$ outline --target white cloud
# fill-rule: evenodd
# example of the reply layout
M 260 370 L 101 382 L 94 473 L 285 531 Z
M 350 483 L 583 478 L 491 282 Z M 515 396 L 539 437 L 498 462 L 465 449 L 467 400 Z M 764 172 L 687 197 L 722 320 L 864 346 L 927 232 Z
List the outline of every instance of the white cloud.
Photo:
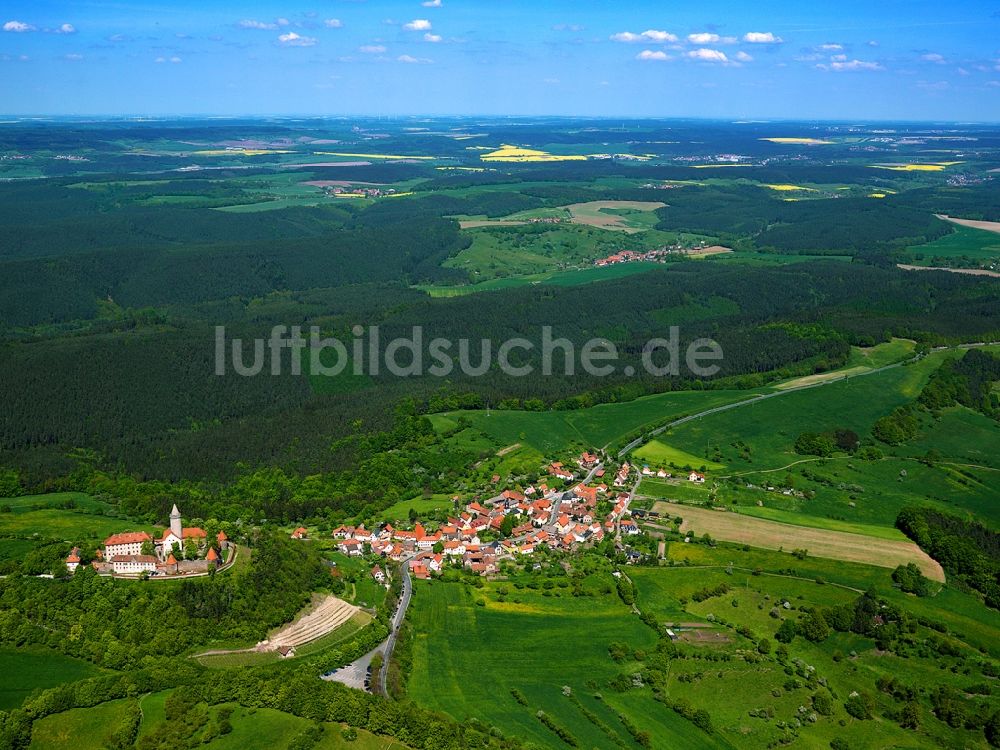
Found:
M 838 52 L 844 49 L 843 45 L 836 43 L 826 43 L 819 46 L 819 49 L 825 51 L 836 51 Z
M 722 51 L 706 48 L 701 48 L 696 50 L 692 50 L 687 53 L 688 58 L 706 62 L 719 63 L 729 63 L 728 57 Z
M 1000 81 L 994 80 L 990 80 L 992 81 L 989 81 L 985 84 L 986 86 L 996 88 L 1000 88 Z
M 397 61 L 402 63 L 409 64 L 428 64 L 432 62 L 432 60 L 425 58 L 418 58 L 410 55 L 404 54 L 397 57 Z
M 636 57 L 636 59 L 646 61 L 666 61 L 672 59 L 671 57 L 661 50 L 648 50 L 648 49 L 640 52 Z
M 838 62 L 842 62 L 848 59 L 846 54 L 837 54 L 839 55 L 834 55 L 830 57 L 831 61 Z
M 76 28 L 72 24 L 68 23 L 63 23 L 56 29 L 55 29 L 53 33 L 62 34 L 72 34 L 76 33 Z
M 442 7 L 442 0 L 426 0 L 422 4 L 423 7 L 434 8 L 438 8 Z
M 665 31 L 649 29 L 639 34 L 627 31 L 614 34 L 609 38 L 613 41 L 627 43 L 647 42 L 660 43 L 674 43 L 678 41 L 678 36 Z
M 753 61 L 753 57 L 744 51 L 740 51 L 735 54 L 735 59 L 741 62 L 749 62 Z
M 414 31 L 429 31 L 432 27 L 431 21 L 424 19 L 416 19 L 407 23 L 403 27 L 404 29 Z
M 168 62 L 173 64 L 177 64 L 182 62 L 181 58 L 177 56 L 173 56 L 169 58 L 162 57 L 158 57 L 153 61 L 158 64 L 163 64 Z
M 715 44 L 733 44 L 738 40 L 734 37 L 729 36 L 724 37 L 714 33 L 702 32 L 704 33 L 693 33 L 688 35 L 687 40 L 689 43 L 698 45 Z
M 177 56 L 173 56 L 169 59 L 170 63 L 177 64 L 182 62 L 181 58 Z
M 584 26 L 577 24 L 556 24 L 551 28 L 555 31 L 559 31 L 580 32 L 584 30 Z
M 560 83 L 560 80 L 557 78 L 545 78 L 542 82 L 551 85 L 556 85 Z
M 831 70 L 837 72 L 860 71 L 878 71 L 883 69 L 879 63 L 854 59 L 849 61 L 842 61 L 838 60 L 832 61 L 829 65 L 819 64 L 816 67 L 823 70 Z
M 364 45 L 359 47 L 359 51 L 364 53 L 373 54 L 379 54 L 384 53 L 388 50 L 385 46 L 381 45 Z
M 279 26 L 286 26 L 290 23 L 288 19 L 286 18 L 280 17 L 276 19 L 276 24 Z
M 868 46 L 874 47 L 878 47 L 880 43 L 876 40 L 871 40 L 867 42 Z
M 287 32 L 287 33 L 279 35 L 278 40 L 281 45 L 292 47 L 307 47 L 314 46 L 317 42 L 316 38 L 306 36 L 302 36 L 294 32 Z
M 338 19 L 333 18 L 324 20 L 324 25 L 328 28 L 341 28 L 344 24 Z
M 275 23 L 269 23 L 251 19 L 243 19 L 237 25 L 241 28 L 247 29 L 268 30 L 272 30 L 276 29 L 278 25 Z
M 641 36 L 648 41 L 659 43 L 673 43 L 678 41 L 678 37 L 671 33 L 660 30 L 650 30 L 643 31 Z
M 11 20 L 3 24 L 3 31 L 7 32 L 22 33 L 36 30 L 34 26 L 17 20 Z
M 943 64 L 947 61 L 944 56 L 938 53 L 928 53 L 921 55 L 921 61 L 930 62 L 938 64 Z
M 971 75 L 969 71 L 962 67 L 958 67 L 957 70 L 958 74 L 962 76 L 967 76 Z
M 74 53 L 70 53 L 65 55 L 64 54 L 64 59 L 68 61 L 79 61 L 84 59 L 84 56 L 82 54 Z
M 425 33 L 423 37 L 424 41 L 432 43 L 438 43 L 442 41 L 442 36 L 430 33 Z
M 749 43 L 772 44 L 780 43 L 783 41 L 781 37 L 775 35 L 771 32 L 749 32 L 743 35 L 743 41 Z

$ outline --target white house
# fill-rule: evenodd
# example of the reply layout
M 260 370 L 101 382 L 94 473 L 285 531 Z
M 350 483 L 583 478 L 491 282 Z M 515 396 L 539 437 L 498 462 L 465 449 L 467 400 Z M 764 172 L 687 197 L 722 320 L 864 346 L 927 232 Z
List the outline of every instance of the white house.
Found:
M 142 546 L 146 541 L 151 542 L 152 538 L 147 532 L 126 532 L 109 536 L 104 543 L 104 555 L 107 560 L 117 556 L 141 555 L 142 550 Z
M 146 572 L 155 572 L 156 570 L 158 561 L 156 557 L 151 555 L 132 554 L 134 555 L 116 555 L 111 558 L 112 569 L 116 575 L 136 575 Z

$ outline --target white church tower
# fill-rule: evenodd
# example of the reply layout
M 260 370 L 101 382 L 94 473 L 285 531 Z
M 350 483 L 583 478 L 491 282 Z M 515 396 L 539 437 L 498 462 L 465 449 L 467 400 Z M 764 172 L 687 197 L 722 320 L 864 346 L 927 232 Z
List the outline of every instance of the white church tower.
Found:
M 176 536 L 178 540 L 183 540 L 183 534 L 181 514 L 176 505 L 174 503 L 170 516 L 170 531 Z

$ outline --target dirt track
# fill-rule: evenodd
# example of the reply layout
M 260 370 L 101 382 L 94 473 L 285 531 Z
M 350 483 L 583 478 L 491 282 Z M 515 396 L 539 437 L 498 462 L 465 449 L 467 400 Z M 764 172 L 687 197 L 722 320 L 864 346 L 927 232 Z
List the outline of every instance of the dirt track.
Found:
M 807 549 L 810 556 L 820 557 L 892 568 L 911 562 L 915 563 L 927 578 L 943 583 L 945 576 L 941 566 L 911 542 L 882 539 L 851 533 L 799 526 L 761 519 L 732 512 L 715 511 L 691 506 L 659 502 L 654 505 L 654 510 L 683 518 L 682 531 L 694 530 L 698 535 L 708 532 L 714 538 L 770 549 Z
M 941 214 L 934 214 L 938 218 L 959 225 L 993 232 L 1000 233 L 1000 222 L 973 220 L 955 218 Z

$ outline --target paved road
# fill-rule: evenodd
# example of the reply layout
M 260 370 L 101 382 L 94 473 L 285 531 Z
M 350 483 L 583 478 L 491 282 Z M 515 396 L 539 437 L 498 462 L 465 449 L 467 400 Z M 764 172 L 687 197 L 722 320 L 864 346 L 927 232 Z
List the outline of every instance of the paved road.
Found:
M 709 415 L 759 402 L 765 400 L 812 388 L 816 388 L 850 379 L 872 375 L 891 369 L 896 368 L 917 360 L 919 355 L 906 360 L 862 372 L 844 375 L 838 378 L 788 388 L 781 390 L 759 395 L 740 401 L 716 407 L 672 421 L 632 441 L 617 453 L 617 457 L 621 458 L 642 443 L 666 430 Z M 978 342 L 969 344 L 963 344 L 952 347 L 935 347 L 931 351 L 939 351 L 947 349 L 968 349 L 995 345 L 999 342 Z
M 399 604 L 393 619 L 390 634 L 384 644 L 383 661 L 376 684 L 376 691 L 385 694 L 388 667 L 398 634 L 403 621 L 412 596 L 412 584 L 409 572 L 409 558 L 402 560 L 401 570 L 402 578 L 402 590 Z
M 368 669 L 375 655 L 379 653 L 383 654 L 383 663 L 378 674 L 374 676 L 371 687 L 372 692 L 385 694 L 384 688 L 389 663 L 396 640 L 412 596 L 412 585 L 409 573 L 410 556 L 403 559 L 400 567 L 403 583 L 400 601 L 391 623 L 390 633 L 386 640 L 360 658 L 328 675 L 323 675 L 321 679 L 339 682 L 353 688 L 364 690 Z

